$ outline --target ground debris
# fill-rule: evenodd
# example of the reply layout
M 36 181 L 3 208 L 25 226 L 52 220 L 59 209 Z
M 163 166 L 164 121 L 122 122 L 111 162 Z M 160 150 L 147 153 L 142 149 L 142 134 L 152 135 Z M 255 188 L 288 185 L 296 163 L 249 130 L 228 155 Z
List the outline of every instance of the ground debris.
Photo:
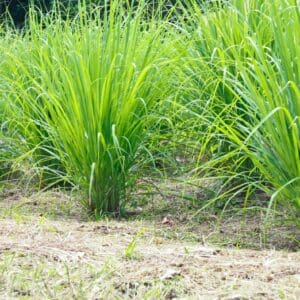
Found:
M 244 234 L 240 236 L 238 230 L 230 235 L 230 241 L 225 244 L 212 243 L 210 238 L 219 232 L 201 223 L 184 226 L 174 212 L 166 216 L 166 210 L 155 220 L 102 220 L 97 222 L 75 217 L 75 207 L 65 203 L 63 196 L 51 195 L 51 202 L 57 200 L 71 216 L 53 215 L 57 210 L 46 205 L 47 197 L 40 202 L 27 201 L 19 210 L 18 202 L 14 202 L 14 207 L 4 207 L 6 201 L 0 203 L 4 208 L 0 220 L 0 285 L 0 299 L 9 299 L 20 296 L 35 299 L 51 298 L 56 299 L 65 299 L 80 298 L 80 294 L 90 299 L 164 299 L 300 299 L 300 252 L 278 251 L 261 248 L 257 250 L 232 246 L 241 244 L 233 238 L 245 238 Z M 137 240 L 135 247 L 142 256 L 124 261 L 124 251 L 143 227 L 148 230 Z M 203 236 L 204 243 L 187 234 L 195 232 L 198 237 Z M 230 231 L 235 222 L 229 221 L 231 228 L 223 227 L 224 231 Z M 253 222 L 257 228 L 257 218 Z M 164 218 L 166 224 L 161 225 Z M 43 212 L 43 217 L 38 216 Z
M 173 269 L 167 269 L 163 275 L 161 277 L 160 275 L 160 280 L 168 280 L 172 279 L 176 276 L 180 275 L 181 274 L 180 271 Z

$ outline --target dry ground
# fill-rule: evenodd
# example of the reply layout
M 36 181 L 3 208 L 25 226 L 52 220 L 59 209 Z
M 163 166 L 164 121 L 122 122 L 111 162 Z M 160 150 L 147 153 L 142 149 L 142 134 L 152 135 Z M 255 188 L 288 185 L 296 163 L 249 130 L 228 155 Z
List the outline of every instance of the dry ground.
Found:
M 188 219 L 192 212 L 182 209 L 182 204 L 158 207 L 155 214 L 149 213 L 155 208 L 152 204 L 139 213 L 139 207 L 135 215 L 125 220 L 112 220 L 92 221 L 68 194 L 52 191 L 25 197 L 21 191 L 9 189 L 2 192 L 0 200 L 0 299 L 201 299 L 300 299 L 300 258 L 299 245 L 296 229 L 286 225 L 263 227 L 260 215 L 235 216 L 219 222 L 218 219 L 208 216 L 195 220 Z

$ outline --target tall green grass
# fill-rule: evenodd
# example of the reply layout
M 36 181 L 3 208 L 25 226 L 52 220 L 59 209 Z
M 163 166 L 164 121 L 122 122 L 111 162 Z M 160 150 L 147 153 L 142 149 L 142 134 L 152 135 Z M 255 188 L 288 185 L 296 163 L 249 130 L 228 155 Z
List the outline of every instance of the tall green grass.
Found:
M 300 8 L 297 1 L 276 1 L 272 3 L 267 3 L 269 28 L 272 33 L 272 43 L 266 46 L 257 36 L 249 37 L 249 41 L 254 53 L 248 57 L 246 63 L 242 64 L 241 60 L 237 57 L 235 58 L 238 63 L 242 80 L 238 82 L 233 81 L 236 92 L 251 109 L 251 113 L 255 118 L 254 126 L 250 127 L 251 131 L 243 142 L 249 152 L 250 157 L 263 175 L 272 185 L 276 191 L 273 195 L 272 200 L 279 199 L 286 202 L 291 202 L 299 211 L 300 207 L 300 161 L 299 157 L 300 145 L 300 125 L 299 121 L 300 111 L 300 67 L 299 63 L 300 57 Z
M 28 29 L 23 35 L 17 34 L 10 39 L 10 46 L 4 52 L 5 62 L 2 62 L 2 75 L 7 85 L 6 99 L 10 104 L 11 127 L 16 127 L 27 142 L 28 151 L 32 152 L 36 166 L 43 170 L 47 184 L 54 184 L 63 180 L 78 184 L 87 192 L 87 203 L 91 210 L 99 214 L 109 212 L 120 213 L 126 201 L 126 191 L 132 179 L 129 175 L 142 148 L 146 130 L 150 121 L 154 119 L 153 109 L 169 92 L 167 64 L 165 58 L 169 46 L 161 25 L 151 19 L 146 22 L 143 16 L 144 3 L 136 11 L 125 10 L 116 1 L 110 3 L 110 12 L 101 19 L 97 17 L 97 9 L 91 14 L 83 7 L 75 20 L 62 20 L 58 15 L 47 17 L 32 12 Z
M 231 186 L 232 197 L 236 197 L 243 190 L 247 196 L 252 187 L 259 187 L 272 195 L 270 206 L 277 198 L 299 210 L 299 149 L 299 90 L 300 86 L 299 69 L 300 45 L 299 2 L 292 0 L 260 1 L 247 1 L 233 0 L 227 7 L 201 10 L 197 5 L 191 5 L 183 22 L 183 28 L 189 42 L 186 54 L 189 60 L 184 71 L 189 80 L 184 92 L 183 101 L 193 117 L 193 124 L 199 124 L 198 130 L 203 146 L 200 157 L 210 149 L 213 153 L 208 163 L 199 166 L 196 170 L 206 175 L 224 179 L 224 183 Z M 231 199 L 228 192 L 225 192 L 226 197 Z M 220 189 L 221 196 L 225 190 Z
M 216 183 L 215 194 L 207 205 L 223 199 L 225 207 L 232 199 L 244 197 L 245 203 L 255 189 L 261 189 L 270 195 L 269 207 L 279 201 L 299 212 L 300 207 L 299 118 L 300 84 L 300 6 L 298 0 L 233 0 L 229 1 L 210 1 L 208 5 L 199 5 L 198 1 L 180 1 L 171 13 L 150 11 L 143 2 L 131 9 L 112 0 L 109 7 L 95 8 L 92 13 L 79 4 L 78 16 L 71 20 L 54 11 L 47 16 L 31 11 L 27 30 L 22 32 L 6 31 L 0 45 L 0 105 L 5 106 L 6 115 L 3 119 L 7 130 L 26 147 L 26 155 L 32 155 L 34 166 L 41 170 L 43 183 L 49 186 L 63 182 L 79 185 L 86 193 L 86 204 L 97 214 L 122 211 L 127 198 L 126 193 L 135 180 L 133 173 L 138 171 L 142 153 L 147 152 L 152 163 L 162 169 L 168 164 L 173 175 L 189 171 L 188 176 L 212 178 Z

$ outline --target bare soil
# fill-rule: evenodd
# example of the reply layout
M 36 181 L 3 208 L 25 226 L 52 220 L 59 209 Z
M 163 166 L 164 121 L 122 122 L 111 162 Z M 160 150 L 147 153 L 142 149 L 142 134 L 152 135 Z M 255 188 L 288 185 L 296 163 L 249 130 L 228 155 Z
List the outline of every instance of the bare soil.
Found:
M 135 211 L 134 217 L 127 219 L 93 221 L 69 194 L 54 191 L 24 196 L 22 191 L 9 189 L 2 193 L 0 200 L 0 299 L 7 299 L 244 299 L 300 299 L 300 254 L 298 250 L 299 242 L 296 229 L 288 226 L 277 226 L 275 230 L 270 226 L 267 232 L 263 232 L 260 215 L 234 216 L 219 221 L 210 215 L 201 220 L 189 220 L 190 212 L 177 208 L 166 213 L 166 206 L 151 217 L 144 212 L 139 214 Z M 262 238 L 263 233 L 269 238 Z

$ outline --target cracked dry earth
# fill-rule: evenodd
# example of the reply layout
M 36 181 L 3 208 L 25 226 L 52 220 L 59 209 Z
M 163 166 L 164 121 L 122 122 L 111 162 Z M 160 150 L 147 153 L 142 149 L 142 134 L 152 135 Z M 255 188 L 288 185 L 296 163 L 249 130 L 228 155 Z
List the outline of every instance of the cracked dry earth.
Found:
M 161 232 L 165 230 L 160 223 L 152 221 L 121 221 L 111 220 L 96 222 L 85 222 L 72 218 L 55 220 L 42 214 L 22 215 L 22 209 L 16 214 L 2 214 L 0 221 L 0 299 L 233 299 L 300 299 L 300 252 L 242 250 L 221 248 L 169 238 Z

